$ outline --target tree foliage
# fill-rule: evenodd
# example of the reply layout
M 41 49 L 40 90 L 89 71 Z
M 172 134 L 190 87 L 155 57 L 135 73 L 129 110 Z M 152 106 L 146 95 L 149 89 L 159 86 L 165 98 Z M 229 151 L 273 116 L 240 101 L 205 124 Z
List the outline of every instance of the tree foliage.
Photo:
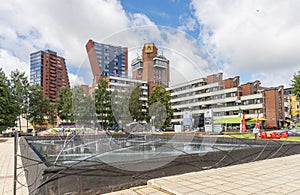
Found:
M 50 103 L 48 107 L 47 118 L 48 124 L 52 125 L 53 128 L 56 125 L 57 121 L 57 114 L 56 105 L 54 103 Z
M 71 89 L 66 87 L 61 87 L 60 90 L 59 94 L 58 92 L 58 97 L 56 100 L 56 105 L 57 113 L 59 117 L 61 120 L 73 123 L 74 121 L 74 117 L 73 113 L 72 102 L 73 94 Z
M 37 85 L 33 85 L 29 87 L 29 102 L 28 115 L 31 122 L 34 128 L 37 128 L 37 126 L 42 126 L 46 120 L 47 115 L 48 117 L 49 107 L 49 101 L 48 99 L 44 97 L 43 92 L 41 86 Z
M 111 106 L 111 91 L 107 91 L 108 83 L 105 79 L 100 79 L 98 85 L 98 86 L 94 93 L 95 101 L 95 105 L 96 109 L 97 117 L 102 127 L 102 128 L 106 128 L 108 125 L 116 123 L 116 122 L 112 113 Z
M 12 95 L 17 104 L 19 119 L 20 131 L 22 126 L 21 121 L 21 116 L 25 116 L 27 119 L 28 107 L 28 100 L 29 86 L 28 79 L 25 75 L 25 72 L 21 72 L 17 70 L 11 72 L 11 83 Z
M 112 93 L 111 98 L 111 106 L 113 115 L 118 123 L 119 124 L 123 126 L 133 121 L 133 118 L 130 113 L 129 106 L 129 101 L 132 89 L 130 85 L 126 85 L 128 86 L 120 86 L 116 87 Z
M 170 104 L 170 96 L 169 92 L 166 91 L 166 89 L 158 85 L 156 85 L 153 89 L 149 97 L 149 117 L 155 117 L 154 119 L 154 123 L 156 127 L 161 128 L 165 128 L 169 126 L 170 126 L 172 117 L 174 112 Z
M 95 124 L 97 120 L 96 115 L 96 113 L 94 101 L 90 95 L 91 94 L 84 94 L 84 92 L 82 88 L 78 86 L 75 86 L 73 89 L 73 103 L 74 119 L 76 124 L 81 125 L 87 127 L 94 127 Z
M 144 106 L 143 102 L 140 98 L 142 97 L 142 89 L 140 84 L 135 84 L 133 89 L 130 95 L 129 104 L 129 110 L 131 115 L 134 120 L 139 121 L 141 122 L 145 120 L 146 116 L 146 113 L 141 110 L 145 107 Z
M 298 74 L 294 74 L 294 76 L 292 80 L 292 85 L 293 89 L 292 91 L 299 99 L 300 97 L 300 71 L 298 71 Z
M 17 119 L 18 113 L 19 113 L 17 101 L 14 98 L 12 94 L 12 90 L 10 86 L 10 83 L 5 74 L 2 70 L 2 68 L 0 68 L 0 103 L 1 101 L 0 108 L 0 130 L 2 133 L 2 130 L 6 129 L 6 128 L 15 126 L 15 122 Z

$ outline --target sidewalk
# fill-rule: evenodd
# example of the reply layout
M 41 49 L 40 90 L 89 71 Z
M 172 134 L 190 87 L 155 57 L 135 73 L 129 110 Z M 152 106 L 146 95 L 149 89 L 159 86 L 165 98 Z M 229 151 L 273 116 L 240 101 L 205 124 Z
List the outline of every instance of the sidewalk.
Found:
M 109 195 L 150 194 L 165 195 L 169 194 L 184 195 L 192 195 L 221 194 L 223 195 L 230 194 L 284 194 L 295 195 L 300 194 L 300 155 L 293 155 L 293 156 L 271 159 L 249 163 L 227 167 L 196 172 L 179 175 L 149 180 L 146 186 L 136 187 L 118 192 L 108 193 Z
M 0 195 L 8 195 L 13 194 L 13 190 L 14 170 L 14 138 L 10 138 L 0 137 Z M 26 181 L 24 171 L 20 169 L 18 169 L 18 180 L 21 184 L 17 183 L 17 189 L 16 194 L 19 195 L 26 195 L 28 194 L 28 190 L 26 186 Z M 22 166 L 21 159 L 19 156 L 17 167 L 21 167 Z

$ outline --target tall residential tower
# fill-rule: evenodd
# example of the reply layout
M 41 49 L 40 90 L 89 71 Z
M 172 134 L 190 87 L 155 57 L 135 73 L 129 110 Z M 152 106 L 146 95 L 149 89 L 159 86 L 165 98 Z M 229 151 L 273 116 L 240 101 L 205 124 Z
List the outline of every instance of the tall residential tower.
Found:
M 111 76 L 126 77 L 128 74 L 128 49 L 127 47 L 115 46 L 110 45 L 96 42 L 92 40 L 89 40 L 86 45 L 86 48 L 93 74 L 93 86 L 96 86 L 100 78 L 105 77 Z
M 132 68 L 132 75 L 134 79 L 137 79 L 146 80 L 148 84 L 148 94 L 150 94 L 152 90 L 152 89 L 155 85 L 159 85 L 164 87 L 168 87 L 169 85 L 169 79 L 170 75 L 169 70 L 169 60 L 165 57 L 162 55 L 158 55 L 158 50 L 154 43 L 145 43 L 142 52 L 142 58 L 138 57 L 133 60 L 131 64 Z
M 55 102 L 61 87 L 64 86 L 69 87 L 69 81 L 65 61 L 63 57 L 58 56 L 56 52 L 49 50 L 44 51 L 40 51 L 30 54 L 30 85 L 36 84 L 40 85 L 42 88 L 44 96 L 48 98 L 51 102 Z

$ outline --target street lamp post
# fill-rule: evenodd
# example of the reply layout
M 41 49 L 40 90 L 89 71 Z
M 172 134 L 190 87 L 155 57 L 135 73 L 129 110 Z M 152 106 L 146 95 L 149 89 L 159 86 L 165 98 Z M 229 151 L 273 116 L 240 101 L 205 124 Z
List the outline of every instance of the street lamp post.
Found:
M 151 116 L 152 130 L 153 131 L 155 131 L 154 121 L 155 117 L 156 116 Z

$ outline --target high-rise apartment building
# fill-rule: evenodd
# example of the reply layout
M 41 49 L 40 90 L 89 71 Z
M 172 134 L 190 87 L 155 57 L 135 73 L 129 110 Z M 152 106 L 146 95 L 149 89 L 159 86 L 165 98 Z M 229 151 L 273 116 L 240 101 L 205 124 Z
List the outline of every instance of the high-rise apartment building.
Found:
M 65 61 L 63 57 L 58 56 L 56 52 L 49 50 L 44 51 L 40 51 L 30 54 L 30 85 L 37 84 L 42 87 L 44 96 L 48 98 L 51 102 L 55 102 L 61 87 L 64 86 L 69 87 L 69 81 Z
M 162 55 L 158 55 L 158 50 L 154 43 L 145 43 L 142 52 L 142 58 L 138 57 L 133 60 L 131 64 L 132 68 L 132 73 L 133 79 L 139 79 L 147 81 L 148 85 L 148 94 L 150 94 L 152 90 L 152 88 L 156 85 L 160 85 L 164 87 L 168 87 L 169 85 L 169 79 L 170 75 L 169 70 L 169 60 L 165 57 Z
M 103 77 L 112 76 L 126 77 L 128 74 L 128 49 L 127 47 L 115 46 L 110 45 L 96 42 L 92 40 L 89 40 L 86 45 L 86 48 L 93 75 L 93 86 L 97 85 L 99 79 Z

